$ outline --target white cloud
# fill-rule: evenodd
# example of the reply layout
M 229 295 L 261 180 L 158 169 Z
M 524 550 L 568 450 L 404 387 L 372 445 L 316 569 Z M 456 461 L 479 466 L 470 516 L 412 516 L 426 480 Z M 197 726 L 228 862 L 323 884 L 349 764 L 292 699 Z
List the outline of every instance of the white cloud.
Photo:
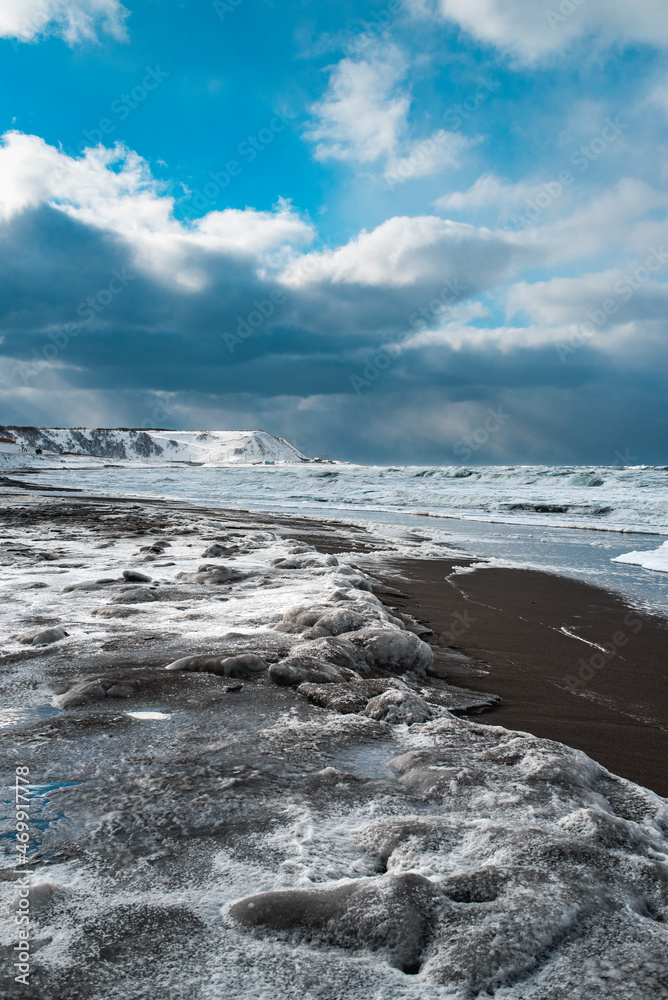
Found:
M 535 222 L 518 231 L 507 229 L 492 229 L 430 215 L 392 217 L 371 231 L 363 231 L 339 248 L 311 252 L 294 257 L 282 274 L 282 281 L 291 287 L 355 285 L 372 289 L 422 289 L 425 296 L 448 281 L 464 283 L 466 298 L 500 286 L 524 268 L 559 267 L 612 254 L 637 266 L 654 247 L 668 246 L 668 195 L 636 180 L 625 179 L 595 198 L 589 198 L 567 212 L 565 198 L 555 197 Z M 510 210 L 514 200 L 534 191 L 533 184 L 505 185 L 493 178 L 483 179 L 469 191 L 450 198 L 463 207 L 487 204 L 495 194 Z
M 320 160 L 330 159 L 368 163 L 393 155 L 398 147 L 401 135 L 405 130 L 411 99 L 400 89 L 408 68 L 405 59 L 395 45 L 377 49 L 368 59 L 360 60 L 345 58 L 332 69 L 328 90 L 324 98 L 312 108 L 317 120 L 306 137 L 316 144 L 315 155 Z
M 523 182 L 512 184 L 503 181 L 491 172 L 480 177 L 467 191 L 452 192 L 442 197 L 435 202 L 436 207 L 449 211 L 467 211 L 494 207 L 498 209 L 499 218 L 503 218 L 522 205 L 540 190 L 542 186 Z
M 210 212 L 189 227 L 173 218 L 174 200 L 151 175 L 149 167 L 141 157 L 118 143 L 112 150 L 101 146 L 88 150 L 82 158 L 73 158 L 49 145 L 37 136 L 8 131 L 2 138 L 0 149 L 0 219 L 8 220 L 25 210 L 47 204 L 88 226 L 112 234 L 130 246 L 135 265 L 147 268 L 157 277 L 167 281 L 176 280 L 193 290 L 202 286 L 194 262 L 199 252 L 228 253 L 252 257 L 258 268 L 281 261 L 290 245 L 309 245 L 313 236 L 313 229 L 295 214 L 288 203 L 280 202 L 274 212 L 230 209 Z
M 395 45 L 375 45 L 365 58 L 345 58 L 331 69 L 329 84 L 325 97 L 311 108 L 315 121 L 305 137 L 315 144 L 315 157 L 321 161 L 334 160 L 382 167 L 386 177 L 392 175 L 392 184 L 401 183 L 408 178 L 424 176 L 456 162 L 458 153 L 471 142 L 458 133 L 437 129 L 427 139 L 415 140 L 410 138 L 408 118 L 411 102 L 405 83 L 409 65 L 401 51 Z
M 647 104 L 660 108 L 663 112 L 668 114 L 668 74 L 663 74 L 650 88 L 640 106 L 642 110 Z
M 496 232 L 431 216 L 395 217 L 387 220 L 371 232 L 363 231 L 351 241 L 338 249 L 312 253 L 296 260 L 284 273 L 284 282 L 296 286 L 317 282 L 400 287 L 449 281 L 474 280 L 477 287 L 489 283 L 493 284 L 512 273 L 520 264 L 529 262 L 529 252 L 522 247 L 523 239 L 516 234 Z M 533 247 L 531 254 L 535 260 L 541 252 Z
M 571 175 L 570 184 L 562 184 L 556 180 L 540 183 L 523 181 L 513 184 L 505 183 L 492 173 L 479 178 L 468 190 L 451 193 L 440 198 L 435 205 L 445 211 L 468 213 L 478 210 L 495 209 L 499 223 L 521 223 L 522 243 L 542 248 L 543 259 L 554 265 L 598 255 L 614 249 L 620 256 L 643 255 L 654 245 L 668 240 L 668 194 L 643 182 L 625 177 L 615 185 L 592 196 L 589 187 L 579 187 L 579 177 Z
M 550 325 L 591 321 L 590 313 L 608 317 L 598 325 L 613 326 L 621 320 L 625 323 L 630 319 L 660 319 L 664 317 L 668 303 L 668 285 L 653 279 L 668 276 L 668 256 L 656 248 L 626 269 L 614 269 L 572 277 L 559 277 L 536 283 L 519 282 L 509 290 L 506 299 L 508 316 L 523 312 L 536 322 Z M 608 310 L 604 310 L 604 303 L 608 304 Z
M 331 308 L 333 302 L 351 302 L 358 318 L 371 308 L 381 315 L 387 309 L 393 309 L 397 319 L 403 318 L 407 325 L 414 310 L 424 307 L 435 316 L 445 305 L 450 306 L 463 299 L 470 299 L 512 278 L 521 268 L 544 259 L 545 251 L 517 233 L 497 232 L 431 216 L 394 216 L 370 232 L 363 231 L 344 245 L 333 250 L 317 251 L 296 257 L 281 275 L 281 281 L 291 289 L 314 292 L 323 308 Z
M 533 349 L 562 342 L 570 336 L 571 330 L 566 327 L 552 327 L 538 324 L 527 326 L 476 327 L 458 322 L 452 322 L 440 328 L 421 331 L 414 334 L 402 341 L 400 349 L 421 351 L 427 349 L 449 348 L 455 351 L 493 349 L 504 355 L 521 348 Z
M 472 145 L 472 140 L 456 132 L 449 132 L 444 129 L 437 129 L 426 139 L 416 141 L 411 148 L 400 155 L 398 151 L 388 159 L 383 179 L 392 187 L 407 180 L 431 175 L 448 166 L 457 165 L 462 151 Z
M 567 216 L 547 220 L 520 232 L 487 229 L 430 215 L 393 217 L 333 249 L 297 253 L 313 241 L 314 229 L 283 201 L 272 212 L 234 209 L 210 212 L 190 224 L 174 218 L 175 202 L 165 186 L 155 180 L 143 158 L 121 146 L 91 149 L 81 158 L 70 157 L 37 137 L 9 131 L 0 142 L 0 221 L 5 227 L 20 214 L 47 206 L 102 236 L 100 247 L 112 241 L 127 250 L 127 265 L 152 278 L 161 288 L 188 294 L 218 287 L 224 303 L 232 293 L 243 303 L 246 287 L 251 302 L 259 287 L 279 283 L 290 291 L 290 321 L 298 328 L 324 331 L 333 335 L 378 329 L 393 338 L 427 325 L 402 346 L 435 350 L 439 345 L 455 349 L 492 347 L 497 350 L 538 347 L 565 339 L 565 326 L 599 307 L 623 272 L 601 270 L 579 279 L 556 277 L 549 282 L 519 282 L 505 296 L 509 317 L 524 309 L 531 326 L 474 326 L 488 315 L 476 297 L 516 280 L 529 268 L 567 265 L 580 259 L 611 253 L 638 269 L 653 248 L 668 246 L 668 196 L 640 182 L 626 180 Z M 621 343 L 643 318 L 655 322 L 665 313 L 666 288 L 657 287 L 654 272 L 634 298 L 631 311 L 620 306 L 619 315 L 604 326 L 605 344 Z M 462 197 L 462 203 L 485 202 L 505 189 L 499 181 L 487 178 Z M 235 304 L 234 316 L 245 309 Z
M 587 201 L 569 215 L 561 219 L 551 219 L 549 207 L 537 228 L 536 237 L 548 249 L 551 263 L 570 261 L 614 252 L 621 258 L 643 257 L 655 246 L 668 240 L 668 194 L 640 181 L 624 178 L 613 187 L 603 191 L 597 196 Z
M 577 39 L 596 36 L 603 44 L 624 43 L 645 43 L 660 47 L 668 47 L 668 19 L 664 0 L 635 0 L 634 4 L 625 0 L 549 0 L 545 3 L 538 3 L 534 0 L 438 0 L 438 9 L 442 17 L 455 22 L 480 41 L 491 44 L 523 61 L 533 62 L 564 49 Z M 424 5 L 418 4 L 418 13 Z
M 17 39 L 22 42 L 31 42 L 47 35 L 54 35 L 64 38 L 70 45 L 87 40 L 97 40 L 99 34 L 108 34 L 120 40 L 127 39 L 125 21 L 130 12 L 117 0 L 2 0 L 0 7 L 0 37 Z

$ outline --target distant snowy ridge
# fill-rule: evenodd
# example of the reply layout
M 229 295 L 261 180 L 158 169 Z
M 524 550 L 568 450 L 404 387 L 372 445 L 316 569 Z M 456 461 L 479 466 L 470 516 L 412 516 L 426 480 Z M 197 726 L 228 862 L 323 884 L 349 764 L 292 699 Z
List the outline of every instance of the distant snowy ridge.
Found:
M 0 426 L 0 453 L 5 464 L 23 464 L 22 460 L 30 459 L 33 463 L 36 457 L 76 461 L 82 457 L 102 459 L 107 462 L 192 463 L 217 466 L 274 463 L 306 463 L 312 461 L 286 440 L 263 431 L 179 431 L 128 429 L 48 428 Z

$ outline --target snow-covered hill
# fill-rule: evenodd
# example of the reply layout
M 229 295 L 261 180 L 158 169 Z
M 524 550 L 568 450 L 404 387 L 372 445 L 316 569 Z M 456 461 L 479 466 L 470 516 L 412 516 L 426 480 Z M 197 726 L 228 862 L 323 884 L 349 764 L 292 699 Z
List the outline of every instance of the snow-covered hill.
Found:
M 6 467 L 46 460 L 77 464 L 84 458 L 114 463 L 138 462 L 154 464 L 186 462 L 216 466 L 273 463 L 301 463 L 311 461 L 286 440 L 263 431 L 175 431 L 128 429 L 47 428 L 0 426 L 0 458 Z

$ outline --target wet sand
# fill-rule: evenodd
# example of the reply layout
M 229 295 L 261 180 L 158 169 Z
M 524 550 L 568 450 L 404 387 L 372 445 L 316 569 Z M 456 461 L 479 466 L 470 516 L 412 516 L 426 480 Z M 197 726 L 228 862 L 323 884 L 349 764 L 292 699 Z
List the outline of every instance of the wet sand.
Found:
M 431 645 L 457 648 L 486 665 L 487 673 L 477 674 L 455 666 L 448 671 L 448 680 L 475 690 L 492 691 L 502 697 L 502 704 L 480 720 L 554 740 L 582 750 L 610 770 L 664 796 L 668 795 L 668 770 L 665 763 L 668 744 L 668 622 L 656 616 L 635 612 L 619 596 L 574 580 L 534 571 L 492 568 L 452 576 L 453 561 L 400 560 L 385 577 L 394 587 L 404 590 L 410 597 L 386 599 L 432 628 Z M 457 560 L 456 565 L 466 565 L 466 560 Z

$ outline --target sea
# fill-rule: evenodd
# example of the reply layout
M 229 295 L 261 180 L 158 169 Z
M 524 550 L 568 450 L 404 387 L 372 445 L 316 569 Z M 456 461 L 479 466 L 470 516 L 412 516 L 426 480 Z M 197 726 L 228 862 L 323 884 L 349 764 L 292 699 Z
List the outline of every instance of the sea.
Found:
M 621 594 L 638 608 L 668 616 L 668 544 L 662 549 L 668 538 L 668 467 L 572 466 L 402 467 L 313 463 L 302 465 L 225 466 L 154 465 L 134 463 L 122 466 L 41 469 L 38 479 L 44 485 L 75 487 L 83 492 L 108 496 L 163 498 L 212 507 L 276 512 L 365 525 L 392 539 L 395 552 L 413 554 L 416 533 L 433 541 L 433 550 L 422 548 L 420 554 L 443 555 L 453 550 L 480 560 L 481 565 L 536 569 L 584 580 Z M 633 562 L 617 562 L 632 553 Z

